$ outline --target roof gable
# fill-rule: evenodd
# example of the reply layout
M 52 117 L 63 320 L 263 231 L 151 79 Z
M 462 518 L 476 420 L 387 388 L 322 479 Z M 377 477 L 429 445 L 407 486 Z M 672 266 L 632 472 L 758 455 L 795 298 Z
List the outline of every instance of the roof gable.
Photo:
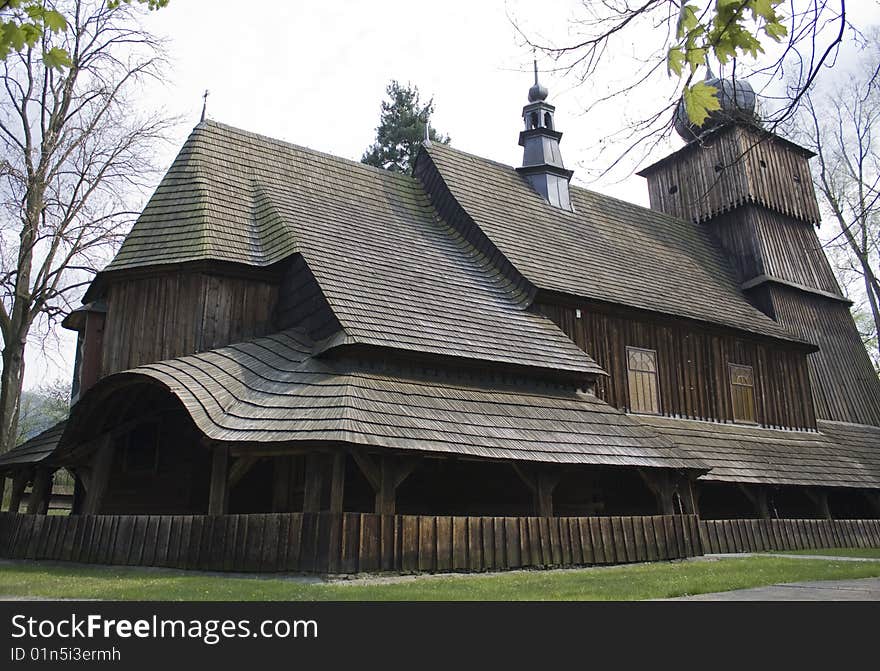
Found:
M 528 367 L 583 376 L 603 371 L 547 318 L 528 310 L 529 296 L 448 224 L 440 218 L 417 180 L 211 122 L 203 122 L 196 128 L 107 271 L 185 261 L 213 259 L 263 266 L 300 253 L 344 331 L 330 345 L 357 344 Z

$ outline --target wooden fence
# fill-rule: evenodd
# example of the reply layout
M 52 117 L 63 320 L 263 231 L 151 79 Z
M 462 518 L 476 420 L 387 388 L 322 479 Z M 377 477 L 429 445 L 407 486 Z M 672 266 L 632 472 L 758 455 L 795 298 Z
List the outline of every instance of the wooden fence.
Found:
M 860 520 L 775 519 L 771 520 L 757 519 L 736 519 L 732 520 L 703 520 L 699 522 L 702 547 L 706 553 L 728 553 L 854 547 L 880 547 L 880 519 Z
M 310 513 L 287 513 L 213 516 L 94 515 L 47 516 L 0 513 L 0 557 L 20 559 L 45 559 L 102 564 L 151 566 L 226 571 L 349 573 L 384 571 L 412 572 L 481 571 L 526 568 L 611 564 L 683 558 L 702 554 L 698 519 L 694 516 L 595 517 L 469 517 Z

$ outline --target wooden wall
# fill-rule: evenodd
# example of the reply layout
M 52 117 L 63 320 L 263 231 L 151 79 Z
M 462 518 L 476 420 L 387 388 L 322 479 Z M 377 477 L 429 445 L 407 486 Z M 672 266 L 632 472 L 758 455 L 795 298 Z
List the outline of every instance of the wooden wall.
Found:
M 782 139 L 734 125 L 687 147 L 671 157 L 641 173 L 647 177 L 651 208 L 680 218 L 701 221 L 747 203 L 757 203 L 799 220 L 814 223 L 821 219 L 805 152 Z
M 272 319 L 278 292 L 277 280 L 225 276 L 196 271 L 177 270 L 155 275 L 113 279 L 106 288 L 107 315 L 104 330 L 101 372 L 102 376 L 146 363 L 194 353 L 263 335 L 273 331 Z
M 812 428 L 816 426 L 810 392 L 810 383 L 804 354 L 758 341 L 701 328 L 683 320 L 653 320 L 649 317 L 609 311 L 607 307 L 584 303 L 579 307 L 542 302 L 537 306 L 611 375 L 599 378 L 597 395 L 617 408 L 629 410 L 626 363 L 626 346 L 656 349 L 662 415 L 712 421 L 733 422 L 733 410 L 728 363 L 745 364 L 754 367 L 757 423 L 771 427 Z M 581 317 L 575 315 L 579 308 Z
M 836 294 L 840 293 L 839 286 L 812 225 L 771 211 L 763 207 L 750 205 L 717 216 L 707 225 L 720 242 L 737 271 L 741 282 L 746 282 L 763 275 L 770 276 L 796 284 Z
M 0 557 L 18 559 L 45 559 L 103 564 L 132 565 L 228 571 L 347 573 L 387 571 L 414 573 L 423 572 L 480 571 L 622 563 L 673 559 L 702 555 L 697 516 L 595 517 L 464 517 L 366 514 L 362 513 L 282 513 L 247 515 L 199 516 L 119 515 L 51 516 L 4 513 L 0 515 Z
M 727 553 L 777 551 L 809 549 L 867 547 L 880 548 L 880 520 L 873 519 L 863 520 L 767 519 L 739 519 L 735 520 L 701 520 L 699 524 L 702 545 L 706 553 Z
M 808 364 L 816 412 L 818 418 L 863 424 L 880 425 L 880 382 L 856 328 L 847 304 L 782 286 L 775 285 L 765 288 L 765 299 L 771 305 L 777 321 L 794 334 L 813 342 L 820 347 L 818 352 L 808 355 Z

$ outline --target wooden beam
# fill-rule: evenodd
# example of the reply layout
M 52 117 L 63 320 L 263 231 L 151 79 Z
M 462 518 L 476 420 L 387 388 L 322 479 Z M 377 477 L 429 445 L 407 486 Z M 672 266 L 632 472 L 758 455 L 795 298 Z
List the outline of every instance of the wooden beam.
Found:
M 537 492 L 537 484 L 532 474 L 519 464 L 514 461 L 511 465 L 517 475 L 526 485 L 533 494 Z
M 384 456 L 380 458 L 380 488 L 376 491 L 375 504 L 375 512 L 378 514 L 394 514 L 396 505 L 396 465 L 392 457 L 388 456 Z
M 350 453 L 352 457 L 364 476 L 375 492 L 378 492 L 381 486 L 381 475 L 379 466 L 377 466 L 370 456 L 359 450 L 351 450 Z
M 6 477 L 5 473 L 0 473 L 0 509 L 2 509 L 2 503 L 4 499 L 5 490 L 6 484 Z
M 113 435 L 109 434 L 103 436 L 99 446 L 92 457 L 89 481 L 84 509 L 85 514 L 99 514 L 101 509 L 109 482 L 109 478 L 114 455 L 114 446 Z
M 660 514 L 669 515 L 675 514 L 674 498 L 673 494 L 674 490 L 670 475 L 665 469 L 646 469 L 638 468 L 638 473 L 645 483 L 655 496 L 657 503 L 658 510 Z
M 533 511 L 535 515 L 543 517 L 553 517 L 553 492 L 562 474 L 561 469 L 552 470 L 547 467 L 528 467 L 522 464 L 512 463 L 513 469 L 530 490 L 533 497 Z
M 288 456 L 281 456 L 273 459 L 273 479 L 272 512 L 293 512 L 290 505 L 291 497 L 291 489 L 293 485 L 293 465 L 292 467 L 293 458 Z
M 768 494 L 765 487 L 739 484 L 739 488 L 755 509 L 756 512 L 761 519 L 770 519 L 771 517 Z
M 53 479 L 53 471 L 47 468 L 37 468 L 33 482 L 31 495 L 28 502 L 27 510 L 27 514 L 34 515 L 46 515 L 48 511 L 52 489 Z
M 9 512 L 14 513 L 18 512 L 29 477 L 27 470 L 23 469 L 15 472 L 12 478 L 12 484 L 10 492 L 10 497 Z
M 229 447 L 221 444 L 212 447 L 212 462 L 208 509 L 208 515 L 221 515 L 226 514 L 228 508 L 229 468 Z
M 561 476 L 561 473 L 541 469 L 537 474 L 535 480 L 536 484 L 535 499 L 535 511 L 538 516 L 545 517 L 553 517 L 553 492 Z
M 335 513 L 342 513 L 344 510 L 344 495 L 345 477 L 346 455 L 343 451 L 338 451 L 333 456 L 331 474 L 330 507 L 330 512 Z
M 682 473 L 677 473 L 675 479 L 675 491 L 680 501 L 683 513 L 690 515 L 699 515 L 699 510 L 695 484 L 691 478 Z
M 817 508 L 821 518 L 830 520 L 832 517 L 828 502 L 827 491 L 820 489 L 805 489 L 807 496 L 813 501 Z
M 253 456 L 242 456 L 235 460 L 229 470 L 227 480 L 227 488 L 232 490 L 240 481 L 259 460 L 259 457 Z
M 306 456 L 305 477 L 305 483 L 303 503 L 303 512 L 320 512 L 322 501 L 323 471 L 323 463 L 325 458 L 323 454 L 312 453 Z

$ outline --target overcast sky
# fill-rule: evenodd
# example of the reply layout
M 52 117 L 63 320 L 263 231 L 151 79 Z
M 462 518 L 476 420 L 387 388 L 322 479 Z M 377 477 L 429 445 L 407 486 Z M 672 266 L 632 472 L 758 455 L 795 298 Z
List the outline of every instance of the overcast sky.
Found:
M 144 90 L 143 105 L 163 108 L 183 119 L 161 156 L 163 167 L 169 164 L 201 114 L 203 90 L 208 89 L 207 117 L 234 126 L 356 160 L 373 140 L 385 87 L 391 78 L 415 84 L 435 101 L 434 127 L 451 136 L 455 147 L 513 165 L 521 162 L 521 149 L 517 144 L 521 113 L 531 81 L 531 51 L 523 45 L 508 17 L 512 15 L 531 33 L 565 39 L 568 19 L 577 14 L 578 0 L 446 0 L 442 2 L 326 0 L 321 2 L 214 0 L 172 0 L 167 8 L 151 14 L 146 21 L 149 30 L 166 39 L 171 68 L 163 85 Z M 567 165 L 576 170 L 575 179 L 584 184 L 585 168 L 594 166 L 596 141 L 620 128 L 630 110 L 607 108 L 603 114 L 582 112 L 603 81 L 579 88 L 546 72 L 541 78 L 551 91 L 548 101 L 557 106 L 556 126 L 563 132 L 562 153 Z M 25 386 L 30 389 L 52 378 L 69 378 L 73 359 L 73 341 L 65 335 L 56 353 L 30 349 Z M 642 178 L 625 173 L 587 186 L 646 206 L 648 197 Z M 636 33 L 605 66 L 605 84 L 614 82 L 621 68 L 629 67 L 628 57 L 639 52 L 640 38 Z M 638 93 L 644 105 L 664 104 L 659 90 L 645 89 Z M 656 158 L 683 144 L 675 138 L 657 148 Z M 856 4 L 871 17 L 878 4 L 865 0 Z M 542 60 L 540 67 L 550 69 L 552 64 Z

